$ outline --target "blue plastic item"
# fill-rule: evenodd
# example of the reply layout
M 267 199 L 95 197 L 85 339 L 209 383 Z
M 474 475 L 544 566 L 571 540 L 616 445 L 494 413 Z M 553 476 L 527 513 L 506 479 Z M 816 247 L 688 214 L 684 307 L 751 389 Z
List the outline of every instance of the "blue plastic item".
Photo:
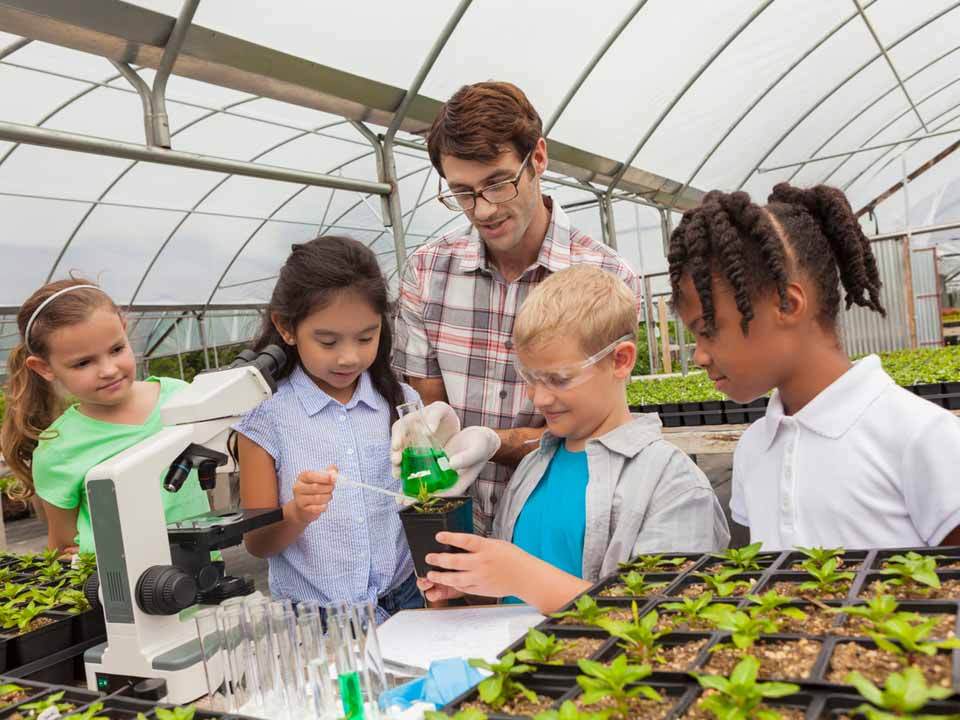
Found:
M 484 679 L 484 674 L 469 665 L 467 661 L 461 658 L 451 658 L 432 662 L 425 676 L 411 681 L 383 693 L 380 698 L 380 704 L 382 708 L 398 707 L 406 709 L 416 702 L 424 702 L 431 703 L 440 708 Z

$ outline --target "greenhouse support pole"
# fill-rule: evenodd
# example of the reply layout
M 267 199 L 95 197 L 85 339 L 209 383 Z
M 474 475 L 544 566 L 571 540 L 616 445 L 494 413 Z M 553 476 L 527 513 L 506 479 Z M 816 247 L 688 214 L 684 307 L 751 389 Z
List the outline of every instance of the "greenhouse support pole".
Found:
M 904 282 L 906 297 L 906 310 L 908 317 L 908 323 L 910 348 L 918 348 L 915 294 L 912 273 L 912 241 L 910 213 L 909 186 L 909 179 L 907 174 L 905 152 L 901 156 L 901 168 L 903 176 L 903 191 L 905 211 L 905 234 L 902 241 L 904 270 Z
M 639 207 L 634 204 L 635 230 L 637 239 L 639 272 L 642 286 L 642 292 L 641 309 L 646 330 L 648 361 L 648 365 L 651 375 L 655 370 L 655 347 L 653 343 L 653 328 L 650 284 L 644 268 L 643 246 L 640 231 Z
M 689 370 L 688 365 L 687 348 L 685 336 L 685 327 L 682 320 L 677 312 L 674 312 L 676 327 L 679 359 L 681 364 L 681 371 L 682 375 L 686 376 Z M 663 241 L 664 255 L 668 256 L 670 238 L 673 229 L 672 222 L 672 217 L 669 210 L 661 209 L 661 225 Z
M 197 321 L 199 337 L 200 339 L 203 352 L 205 370 L 209 370 L 210 366 L 204 322 L 205 315 L 202 313 L 195 313 L 195 317 Z
M 174 336 L 176 343 L 176 351 L 178 362 L 180 378 L 182 381 L 184 378 L 184 371 L 182 358 L 181 345 L 177 323 L 174 323 Z
M 617 251 L 617 239 L 613 206 L 609 194 L 605 194 L 599 197 L 599 204 L 602 209 L 601 216 L 603 223 L 603 228 L 606 239 L 606 244 L 613 249 Z
M 151 106 L 152 112 L 151 123 L 156 144 L 165 148 L 171 148 L 171 137 L 168 116 L 166 110 L 165 93 L 168 80 L 199 4 L 201 0 L 184 0 L 182 7 L 170 36 L 167 40 L 155 78 L 151 94 L 152 101 Z

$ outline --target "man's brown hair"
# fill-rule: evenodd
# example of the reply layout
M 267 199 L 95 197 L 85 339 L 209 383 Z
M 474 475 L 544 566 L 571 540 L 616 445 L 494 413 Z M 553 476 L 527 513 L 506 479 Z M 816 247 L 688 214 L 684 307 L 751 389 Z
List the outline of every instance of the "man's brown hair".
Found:
M 450 155 L 461 159 L 482 162 L 491 162 L 502 153 L 504 145 L 512 145 L 521 159 L 531 152 L 542 135 L 542 120 L 524 93 L 512 83 L 491 81 L 462 86 L 443 106 L 434 121 L 428 137 L 428 149 L 432 164 L 442 177 L 441 155 Z

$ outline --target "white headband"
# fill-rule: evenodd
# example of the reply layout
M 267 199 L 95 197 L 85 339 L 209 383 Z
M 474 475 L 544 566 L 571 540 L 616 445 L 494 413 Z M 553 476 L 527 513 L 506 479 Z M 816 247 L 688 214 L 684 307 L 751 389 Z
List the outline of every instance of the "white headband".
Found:
M 103 291 L 98 286 L 87 284 L 69 286 L 54 293 L 44 300 L 36 309 L 32 314 L 26 326 L 24 337 L 24 343 L 28 351 L 32 354 L 33 352 L 30 346 L 30 335 L 32 326 L 34 322 L 45 307 L 58 297 L 71 291 L 88 288 Z

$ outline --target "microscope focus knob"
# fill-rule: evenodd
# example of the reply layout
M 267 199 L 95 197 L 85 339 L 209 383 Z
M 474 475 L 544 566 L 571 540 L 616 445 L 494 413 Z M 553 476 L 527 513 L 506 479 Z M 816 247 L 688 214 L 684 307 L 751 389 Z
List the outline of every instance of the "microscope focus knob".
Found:
M 176 567 L 159 565 L 150 567 L 144 571 L 138 581 L 136 591 L 138 604 L 142 611 L 151 615 L 173 615 L 191 606 L 196 601 L 197 586 L 193 577 Z

